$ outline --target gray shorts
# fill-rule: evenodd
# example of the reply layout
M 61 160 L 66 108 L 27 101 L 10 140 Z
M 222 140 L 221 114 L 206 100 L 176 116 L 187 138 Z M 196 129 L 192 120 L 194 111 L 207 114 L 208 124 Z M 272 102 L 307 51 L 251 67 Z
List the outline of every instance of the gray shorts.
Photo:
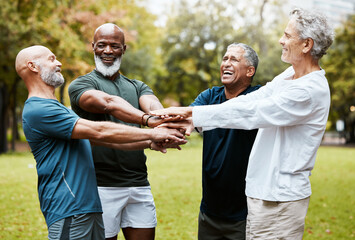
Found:
M 70 240 L 105 240 L 104 231 L 104 226 L 101 213 L 90 213 L 84 214 L 76 215 L 60 220 L 52 224 L 48 229 L 48 239 L 53 240 Z
M 245 240 L 246 224 L 246 220 L 238 221 L 227 221 L 214 218 L 205 214 L 200 211 L 198 225 L 198 240 L 219 240 L 223 239 L 230 240 Z

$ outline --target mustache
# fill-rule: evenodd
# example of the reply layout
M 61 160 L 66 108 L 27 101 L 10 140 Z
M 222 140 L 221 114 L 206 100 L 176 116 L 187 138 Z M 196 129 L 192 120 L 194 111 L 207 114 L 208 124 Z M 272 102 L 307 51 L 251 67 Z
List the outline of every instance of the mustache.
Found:
M 103 54 L 99 57 L 103 58 L 107 57 L 111 58 L 115 58 L 116 60 L 116 57 L 114 55 L 110 54 L 111 55 L 105 54 Z

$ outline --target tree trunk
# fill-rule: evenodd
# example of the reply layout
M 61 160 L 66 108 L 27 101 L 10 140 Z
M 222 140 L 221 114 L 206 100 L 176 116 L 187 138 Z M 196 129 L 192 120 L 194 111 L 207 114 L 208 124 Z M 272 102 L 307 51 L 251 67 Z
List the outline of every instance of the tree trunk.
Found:
M 12 97 L 13 97 L 11 109 L 12 111 L 12 135 L 11 146 L 11 150 L 14 151 L 16 150 L 15 144 L 17 139 L 19 138 L 18 133 L 17 115 L 16 113 L 17 93 L 17 89 L 18 83 L 20 79 L 18 78 L 16 78 L 11 92 L 12 92 Z
M 7 86 L 4 84 L 0 84 L 0 154 L 5 153 L 8 151 L 7 140 L 7 133 L 6 135 L 7 129 L 6 113 L 7 109 Z

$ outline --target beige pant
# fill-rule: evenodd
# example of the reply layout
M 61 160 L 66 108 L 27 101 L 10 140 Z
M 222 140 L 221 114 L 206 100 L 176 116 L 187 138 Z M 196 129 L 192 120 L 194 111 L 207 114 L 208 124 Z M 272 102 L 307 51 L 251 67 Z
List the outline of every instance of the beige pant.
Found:
M 251 198 L 247 197 L 248 211 L 246 233 L 246 240 L 253 240 L 257 239 L 268 240 L 302 240 L 304 229 L 304 223 L 309 203 L 310 197 L 298 201 L 282 202 L 274 202 Z

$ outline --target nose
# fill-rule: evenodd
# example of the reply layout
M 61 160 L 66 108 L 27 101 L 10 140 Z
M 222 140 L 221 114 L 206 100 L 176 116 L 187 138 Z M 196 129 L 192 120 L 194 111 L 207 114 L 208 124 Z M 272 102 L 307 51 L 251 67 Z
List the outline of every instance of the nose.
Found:
M 110 45 L 106 45 L 108 46 L 105 46 L 104 51 L 104 53 L 112 53 L 113 52 L 112 49 Z
M 226 60 L 222 62 L 222 65 L 226 66 L 230 66 L 231 64 L 231 62 L 229 58 L 227 59 Z
M 282 46 L 284 43 L 284 36 L 283 36 L 279 39 L 279 42 Z
M 55 64 L 59 67 L 63 66 L 62 65 L 62 63 L 60 61 L 56 60 L 57 63 Z

